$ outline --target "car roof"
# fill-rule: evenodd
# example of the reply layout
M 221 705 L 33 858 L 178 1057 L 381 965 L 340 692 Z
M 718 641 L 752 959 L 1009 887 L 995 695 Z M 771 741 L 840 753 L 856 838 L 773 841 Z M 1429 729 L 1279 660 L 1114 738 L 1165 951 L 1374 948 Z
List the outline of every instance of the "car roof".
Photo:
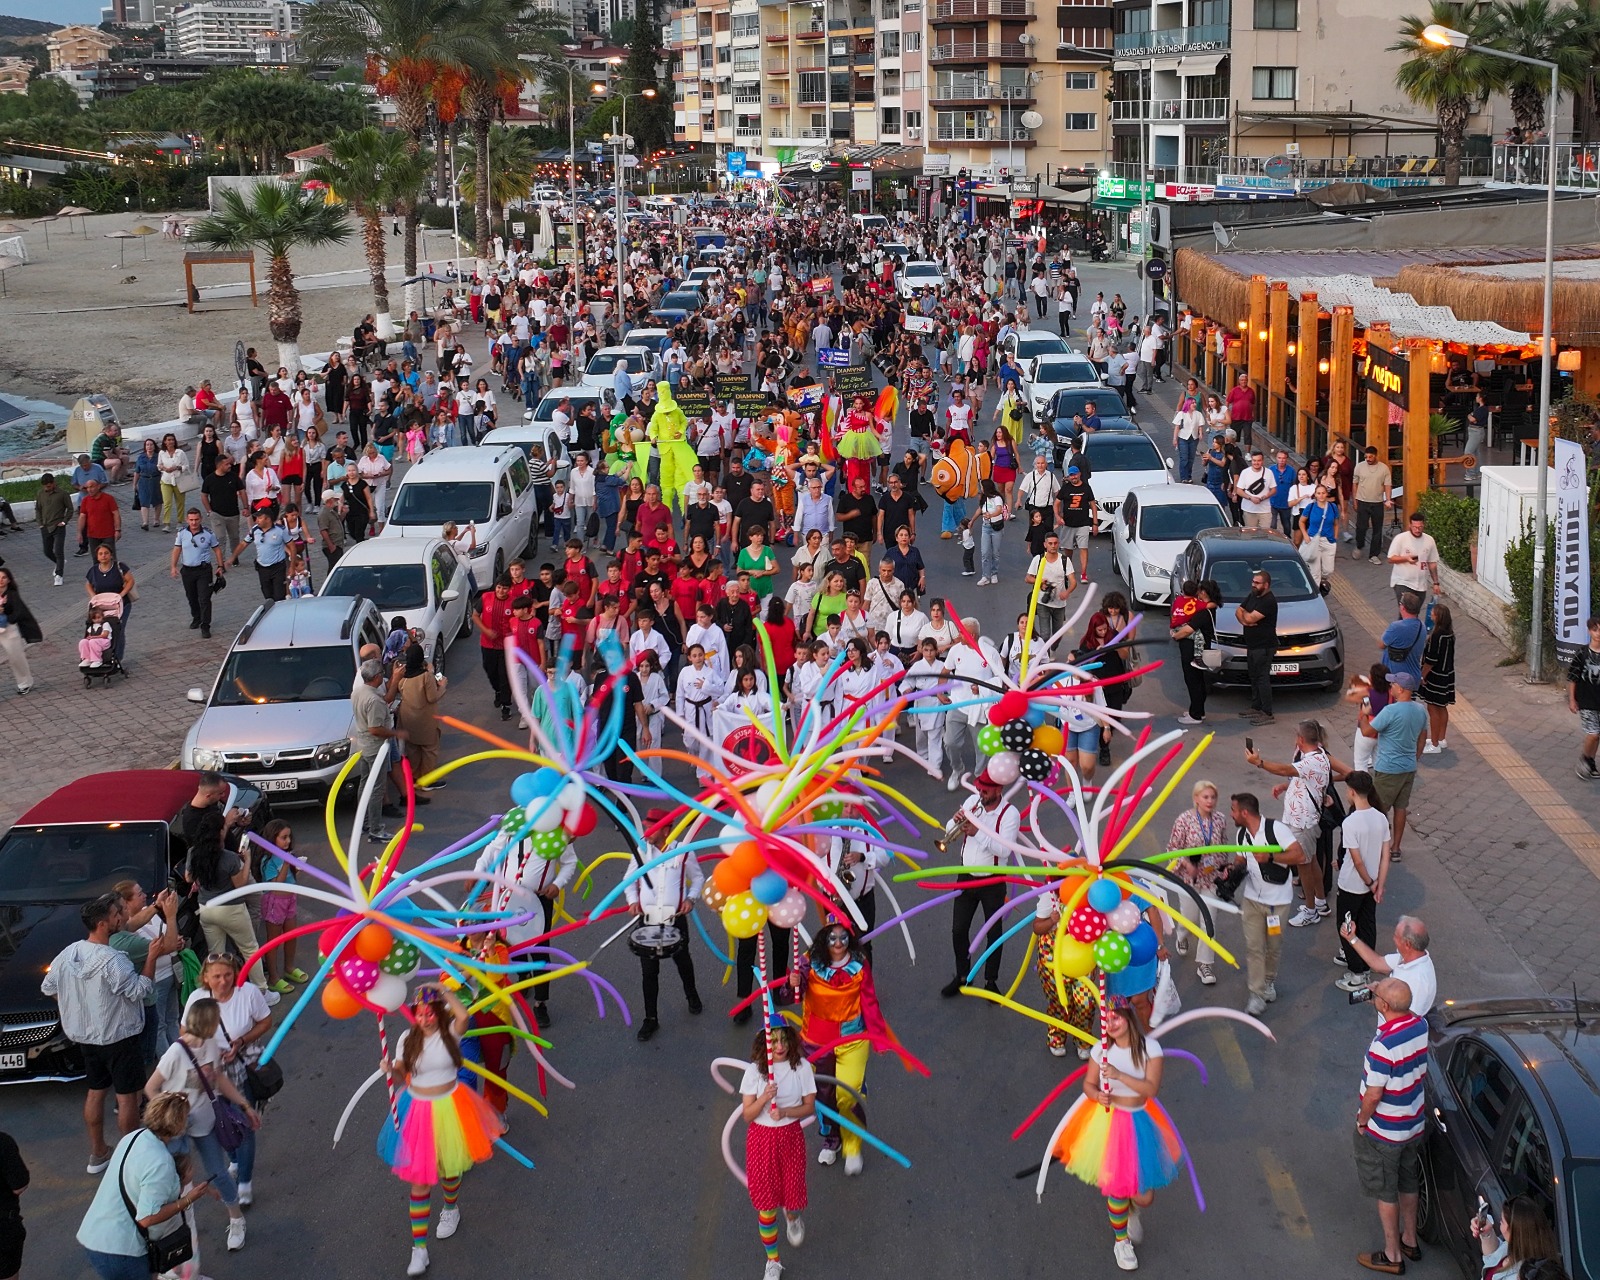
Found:
M 170 822 L 194 794 L 199 782 L 199 772 L 165 769 L 107 771 L 82 777 L 60 788 L 31 807 L 18 820 L 17 825 L 109 822 Z
M 432 552 L 436 544 L 444 542 L 443 538 L 421 539 L 410 538 L 402 539 L 370 538 L 347 547 L 335 565 L 324 576 L 324 582 L 339 566 L 423 563 Z
M 617 354 L 635 354 L 648 356 L 650 354 L 647 348 L 634 344 L 620 344 L 601 348 L 595 352 L 595 356 Z
M 1199 531 L 1193 538 L 1210 549 L 1214 543 L 1217 550 L 1239 550 L 1251 546 L 1271 545 L 1276 549 L 1293 549 L 1293 544 L 1288 538 L 1276 531 L 1235 527 L 1221 527 Z
M 481 446 L 453 446 L 426 452 L 402 477 L 401 484 L 424 480 L 434 480 L 461 476 L 473 478 L 497 471 L 513 459 L 506 451 L 486 449 Z
M 325 644 L 331 635 L 341 640 L 348 640 L 363 606 L 375 608 L 361 597 L 337 596 L 321 597 L 311 596 L 271 602 L 262 606 L 241 631 L 235 642 L 234 648 L 271 649 L 294 647 L 295 642 Z
M 1137 498 L 1140 504 L 1145 506 L 1176 505 L 1197 502 L 1207 503 L 1222 508 L 1211 491 L 1202 485 L 1187 483 L 1172 483 L 1135 486 L 1128 491 L 1127 498 Z
M 939 262 L 932 260 L 909 260 L 904 265 L 904 269 L 908 270 L 914 267 L 918 267 L 929 266 L 933 267 L 938 271 L 942 272 L 942 266 Z
M 1014 336 L 1017 340 L 1030 339 L 1049 339 L 1066 344 L 1066 339 L 1060 335 L 1044 329 L 1026 328 L 1015 331 Z

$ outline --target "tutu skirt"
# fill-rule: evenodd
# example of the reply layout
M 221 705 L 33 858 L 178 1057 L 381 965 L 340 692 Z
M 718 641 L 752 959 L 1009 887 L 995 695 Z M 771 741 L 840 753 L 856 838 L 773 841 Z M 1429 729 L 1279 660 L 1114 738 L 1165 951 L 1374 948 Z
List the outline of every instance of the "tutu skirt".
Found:
M 386 1117 L 377 1145 L 379 1155 L 403 1182 L 431 1186 L 448 1177 L 457 1177 L 492 1155 L 492 1142 L 506 1131 L 504 1121 L 479 1093 L 459 1082 L 451 1093 L 436 1097 L 417 1097 L 409 1089 L 401 1090 L 397 1099 L 398 1127 Z
M 859 430 L 851 429 L 843 432 L 836 447 L 841 457 L 853 459 L 872 459 L 882 455 L 884 450 L 875 433 L 869 430 Z
M 1105 1196 L 1125 1198 L 1155 1190 L 1172 1182 L 1182 1164 L 1182 1147 L 1173 1122 L 1157 1100 L 1151 1099 L 1139 1111 L 1105 1106 L 1080 1095 L 1068 1114 L 1066 1125 L 1051 1154 L 1075 1177 L 1098 1188 Z

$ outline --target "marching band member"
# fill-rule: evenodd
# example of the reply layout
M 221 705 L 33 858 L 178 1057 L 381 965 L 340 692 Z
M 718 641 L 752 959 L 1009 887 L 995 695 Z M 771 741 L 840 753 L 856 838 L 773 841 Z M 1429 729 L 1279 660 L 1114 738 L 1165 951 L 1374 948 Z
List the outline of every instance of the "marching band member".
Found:
M 697 988 L 688 934 L 688 915 L 704 886 L 704 873 L 692 853 L 679 853 L 628 884 L 624 891 L 629 911 L 642 917 L 646 924 L 672 925 L 679 931 L 679 943 L 665 956 L 634 947 L 641 961 L 644 1016 L 636 1037 L 647 1042 L 659 1028 L 658 1003 L 660 966 L 662 958 L 671 958 L 679 971 L 690 1013 L 697 1015 L 704 1009 Z M 638 854 L 641 864 L 647 864 L 663 852 L 648 838 L 667 818 L 665 810 L 648 811 L 646 833 Z
M 514 946 L 544 934 L 553 927 L 554 900 L 576 875 L 578 857 L 569 841 L 556 859 L 546 859 L 535 854 L 531 838 L 523 838 L 512 851 L 506 852 L 511 833 L 498 832 L 479 856 L 473 871 L 487 875 L 496 875 L 510 884 L 489 886 L 480 897 L 480 907 L 499 911 L 538 912 L 538 918 L 505 929 L 506 942 Z M 548 984 L 533 985 L 530 992 L 538 1025 L 546 1028 L 551 1020 L 547 1008 Z M 503 1076 L 504 1071 L 487 1061 L 485 1065 Z
M 1013 854 L 1010 845 L 1018 839 L 1021 815 L 1016 808 L 1002 798 L 1002 786 L 985 770 L 972 779 L 977 792 L 959 808 L 953 820 L 965 837 L 962 843 L 962 864 L 972 870 L 958 877 L 962 895 L 953 902 L 952 941 L 956 975 L 940 991 L 946 999 L 959 994 L 971 965 L 970 934 L 974 917 L 981 908 L 986 920 L 1002 910 L 1007 896 L 1005 883 L 993 883 L 967 889 L 966 882 L 993 877 Z M 1003 948 L 996 948 L 985 960 L 984 985 L 988 991 L 997 991 Z
M 845 886 L 865 922 L 865 932 L 870 932 L 876 923 L 876 891 L 882 872 L 889 866 L 890 858 L 888 851 L 868 834 L 857 831 L 849 837 L 831 836 L 827 860 L 829 869 Z M 862 947 L 867 959 L 871 960 L 871 945 L 869 941 Z M 860 809 L 846 816 L 862 817 Z

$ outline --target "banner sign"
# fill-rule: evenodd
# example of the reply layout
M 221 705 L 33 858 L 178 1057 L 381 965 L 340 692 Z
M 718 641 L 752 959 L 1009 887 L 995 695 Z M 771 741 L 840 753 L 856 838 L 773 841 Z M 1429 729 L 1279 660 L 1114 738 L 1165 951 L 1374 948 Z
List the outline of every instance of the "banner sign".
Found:
M 810 279 L 808 287 L 813 294 L 830 294 L 833 289 L 833 280 L 831 276 L 817 276 Z
M 717 375 L 714 380 L 718 400 L 734 397 L 750 390 L 749 379 L 746 375 L 736 374 L 734 375 Z
M 937 329 L 933 316 L 917 316 L 908 314 L 903 317 L 902 323 L 905 330 L 909 332 L 931 334 Z
M 740 390 L 732 395 L 736 416 L 743 418 L 753 418 L 766 412 L 768 407 L 766 394 L 758 391 Z
M 836 376 L 836 387 L 841 396 L 850 397 L 862 393 L 870 398 L 877 394 L 870 368 L 862 366 L 855 366 L 840 371 Z
M 791 387 L 787 393 L 789 404 L 793 407 L 799 409 L 812 408 L 821 403 L 823 390 L 820 384 L 812 383 L 797 387 Z
M 1554 629 L 1558 659 L 1569 664 L 1574 654 L 1588 645 L 1587 620 L 1591 615 L 1588 508 L 1585 459 L 1582 446 L 1575 441 L 1559 438 L 1554 441 L 1555 482 L 1554 487 L 1554 552 L 1555 556 Z
M 848 368 L 851 362 L 851 356 L 849 350 L 840 348 L 823 348 L 818 351 L 818 364 L 827 367 Z
M 709 390 L 683 388 L 674 393 L 674 398 L 689 419 L 693 420 L 711 412 L 711 398 Z
M 851 174 L 851 190 L 855 192 L 870 191 L 872 187 L 872 175 L 870 170 L 853 170 Z
M 1409 409 L 1409 359 L 1404 355 L 1369 344 L 1359 366 L 1359 379 L 1365 389 L 1403 410 Z

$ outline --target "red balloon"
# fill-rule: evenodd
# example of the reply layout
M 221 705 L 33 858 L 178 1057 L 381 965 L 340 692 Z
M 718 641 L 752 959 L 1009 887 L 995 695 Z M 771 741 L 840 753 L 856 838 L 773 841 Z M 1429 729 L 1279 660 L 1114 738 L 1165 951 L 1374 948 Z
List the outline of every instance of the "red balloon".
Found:
M 351 929 L 359 922 L 355 917 L 345 916 L 333 922 L 321 931 L 318 944 L 319 952 L 323 957 L 327 957 Z
M 1025 716 L 1029 707 L 1029 701 L 1026 695 L 1014 690 L 1003 694 L 988 712 L 989 723 L 997 726 L 1009 723 Z
M 1093 943 L 1103 935 L 1107 928 L 1107 920 L 1105 915 L 1086 904 L 1080 904 L 1073 912 L 1068 923 L 1068 934 L 1080 943 Z
M 597 824 L 597 816 L 594 806 L 586 803 L 575 815 L 569 817 L 566 828 L 569 835 L 575 838 L 588 835 L 594 830 Z

